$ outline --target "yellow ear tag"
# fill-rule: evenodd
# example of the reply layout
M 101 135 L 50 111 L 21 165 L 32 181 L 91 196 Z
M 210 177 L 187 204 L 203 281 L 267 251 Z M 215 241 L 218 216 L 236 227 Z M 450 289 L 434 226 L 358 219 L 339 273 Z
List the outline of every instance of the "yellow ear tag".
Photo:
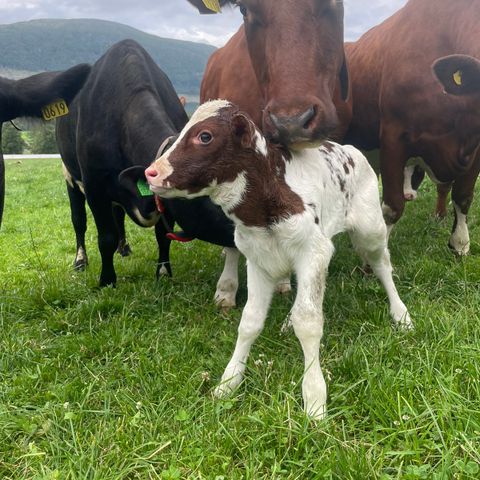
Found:
M 220 8 L 219 0 L 203 0 L 204 5 L 209 9 L 214 12 L 217 13 L 221 13 L 221 6 Z
M 462 81 L 463 72 L 460 69 L 453 74 L 453 79 L 455 83 L 457 86 L 461 86 L 463 82 Z
M 42 108 L 42 112 L 43 118 L 47 121 L 53 120 L 58 117 L 64 116 L 68 114 L 69 110 L 65 100 L 61 99 Z

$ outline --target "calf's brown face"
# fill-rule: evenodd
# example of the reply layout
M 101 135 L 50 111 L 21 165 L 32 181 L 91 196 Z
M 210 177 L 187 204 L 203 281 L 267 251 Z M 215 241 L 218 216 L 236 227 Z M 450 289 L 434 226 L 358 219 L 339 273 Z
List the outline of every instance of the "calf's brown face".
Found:
M 213 188 L 218 185 L 235 181 L 244 168 L 250 152 L 264 148 L 263 139 L 258 134 L 252 121 L 227 101 L 213 101 L 202 105 L 191 118 L 172 147 L 160 156 L 145 172 L 151 190 L 160 197 L 169 198 L 180 197 L 193 198 L 210 194 Z

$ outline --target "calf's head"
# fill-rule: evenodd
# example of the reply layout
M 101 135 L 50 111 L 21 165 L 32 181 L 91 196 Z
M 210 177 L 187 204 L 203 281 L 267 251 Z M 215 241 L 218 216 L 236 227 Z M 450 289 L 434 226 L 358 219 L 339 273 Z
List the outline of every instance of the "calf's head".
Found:
M 267 156 L 267 145 L 265 140 L 256 129 L 252 121 L 235 106 L 226 101 L 218 100 L 206 103 L 199 107 L 172 147 L 156 159 L 154 163 L 144 172 L 152 191 L 159 196 L 167 198 L 179 197 L 190 198 L 212 194 L 221 186 L 227 185 L 231 191 L 233 202 L 235 197 L 242 194 L 245 186 L 245 173 L 250 162 L 255 161 L 255 156 Z
M 332 133 L 339 122 L 333 100 L 334 93 L 339 77 L 343 100 L 348 96 L 348 76 L 343 48 L 343 25 L 344 9 L 342 0 L 233 0 L 229 2 L 221 1 L 220 5 L 231 3 L 239 7 L 243 20 L 250 58 L 266 105 L 263 115 L 263 131 L 272 140 L 293 146 L 317 143 Z M 200 10 L 206 5 L 202 0 L 188 0 Z

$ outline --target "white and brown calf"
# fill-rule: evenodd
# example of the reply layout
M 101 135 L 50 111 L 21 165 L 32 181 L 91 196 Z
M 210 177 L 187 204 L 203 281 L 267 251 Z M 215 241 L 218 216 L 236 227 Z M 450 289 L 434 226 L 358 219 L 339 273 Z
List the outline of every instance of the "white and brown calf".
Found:
M 145 171 L 152 191 L 163 198 L 209 196 L 235 222 L 235 241 L 238 248 L 247 258 L 248 299 L 241 318 L 235 350 L 215 393 L 220 396 L 229 393 L 241 382 L 250 348 L 262 330 L 276 283 L 293 271 L 297 278 L 298 288 L 291 316 L 292 325 L 303 349 L 305 360 L 305 369 L 302 388 L 305 410 L 314 418 L 322 418 L 326 410 L 326 386 L 319 360 L 319 349 L 323 331 L 322 305 L 328 266 L 334 250 L 331 238 L 340 232 L 348 231 L 356 249 L 381 281 L 389 298 L 391 315 L 395 323 L 405 327 L 412 326 L 409 314 L 394 285 L 384 222 L 380 205 L 377 178 L 364 156 L 355 148 L 327 142 L 320 148 L 291 152 L 269 145 L 250 119 L 229 102 L 217 100 L 202 105 L 188 123 L 173 146 Z

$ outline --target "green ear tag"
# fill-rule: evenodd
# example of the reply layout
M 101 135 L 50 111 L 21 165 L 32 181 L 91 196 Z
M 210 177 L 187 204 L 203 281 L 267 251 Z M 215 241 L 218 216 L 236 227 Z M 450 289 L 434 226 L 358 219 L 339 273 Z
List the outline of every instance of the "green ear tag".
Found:
M 149 187 L 145 180 L 139 179 L 137 182 L 137 187 L 141 196 L 145 197 L 149 196 L 153 196 L 153 194 L 149 188 Z

